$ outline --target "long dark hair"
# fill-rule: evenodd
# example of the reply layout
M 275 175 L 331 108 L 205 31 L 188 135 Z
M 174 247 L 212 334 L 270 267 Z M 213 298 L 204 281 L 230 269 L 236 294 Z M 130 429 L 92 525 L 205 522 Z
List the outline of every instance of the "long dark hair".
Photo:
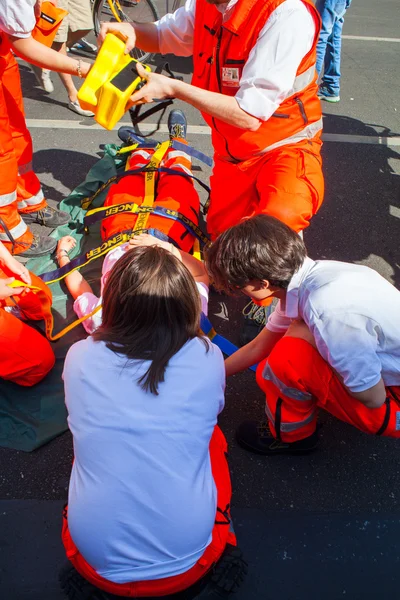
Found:
M 125 355 L 130 359 L 147 360 L 151 361 L 149 368 L 138 381 L 143 389 L 157 395 L 159 383 L 164 381 L 166 368 L 170 359 L 178 352 L 187 341 L 200 335 L 200 319 L 201 309 L 200 296 L 194 280 L 190 272 L 177 258 L 159 246 L 133 248 L 124 254 L 116 263 L 109 274 L 103 293 L 102 325 L 92 336 L 97 341 L 103 341 L 110 350 Z

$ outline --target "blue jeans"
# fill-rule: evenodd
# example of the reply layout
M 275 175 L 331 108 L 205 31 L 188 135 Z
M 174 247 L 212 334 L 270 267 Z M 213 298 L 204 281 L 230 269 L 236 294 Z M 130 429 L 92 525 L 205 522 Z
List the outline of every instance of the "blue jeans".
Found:
M 338 96 L 340 91 L 340 63 L 341 53 L 342 31 L 344 19 L 344 15 L 352 0 L 316 0 L 315 5 L 322 19 L 322 25 L 317 47 L 317 54 L 316 69 L 319 75 L 324 65 L 324 72 L 321 84 L 328 95 Z

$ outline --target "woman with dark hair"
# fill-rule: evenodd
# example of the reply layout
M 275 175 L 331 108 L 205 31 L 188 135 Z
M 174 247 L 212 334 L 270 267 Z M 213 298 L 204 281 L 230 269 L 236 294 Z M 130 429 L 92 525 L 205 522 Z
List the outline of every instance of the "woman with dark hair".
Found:
M 109 272 L 103 290 L 102 322 L 93 335 L 73 345 L 67 355 L 63 374 L 69 426 L 73 436 L 75 458 L 70 481 L 68 515 L 64 520 L 63 539 L 68 558 L 83 577 L 99 589 L 121 596 L 164 596 L 185 590 L 201 579 L 219 559 L 228 544 L 237 545 L 231 529 L 229 507 L 231 492 L 229 472 L 226 460 L 226 441 L 216 422 L 224 404 L 225 371 L 222 353 L 200 333 L 201 299 L 195 280 L 172 246 L 146 236 L 139 241 L 142 245 L 126 251 Z

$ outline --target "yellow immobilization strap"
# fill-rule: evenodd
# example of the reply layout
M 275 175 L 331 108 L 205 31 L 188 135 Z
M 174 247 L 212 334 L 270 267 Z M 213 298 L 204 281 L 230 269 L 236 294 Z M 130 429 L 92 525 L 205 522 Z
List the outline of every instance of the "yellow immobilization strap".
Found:
M 148 165 L 145 171 L 145 194 L 143 202 L 140 206 L 145 207 L 149 207 L 153 206 L 155 197 L 155 187 L 156 171 L 151 169 L 157 169 L 167 152 L 170 146 L 170 141 L 165 141 L 158 147 L 152 156 Z M 144 213 L 139 214 L 135 225 L 133 235 L 134 235 L 136 231 L 141 230 L 146 228 L 147 221 L 150 213 Z

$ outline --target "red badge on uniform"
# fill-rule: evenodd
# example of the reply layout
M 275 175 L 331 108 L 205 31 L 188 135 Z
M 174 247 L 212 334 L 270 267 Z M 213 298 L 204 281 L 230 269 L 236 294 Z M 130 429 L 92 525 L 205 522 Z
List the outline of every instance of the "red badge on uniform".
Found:
M 223 67 L 222 70 L 222 83 L 224 86 L 231 87 L 239 88 L 240 84 L 239 68 Z

